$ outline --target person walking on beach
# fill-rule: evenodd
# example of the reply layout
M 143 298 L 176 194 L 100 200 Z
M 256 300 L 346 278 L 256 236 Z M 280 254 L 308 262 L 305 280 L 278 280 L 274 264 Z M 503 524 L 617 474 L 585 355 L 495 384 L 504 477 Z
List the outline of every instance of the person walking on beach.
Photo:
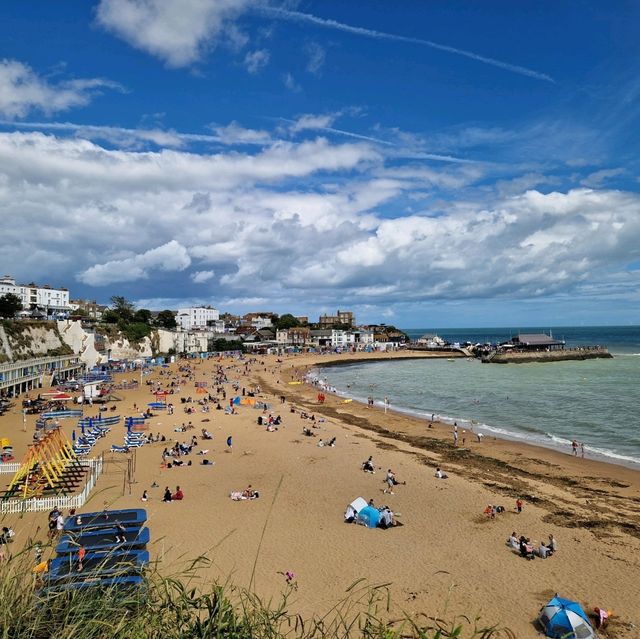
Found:
M 519 498 L 517 498 L 516 501 L 516 509 L 518 514 L 520 514 L 522 511 L 523 505 L 523 501 Z
M 458 442 L 458 437 L 457 426 L 454 426 L 453 435 L 453 440 L 454 446 L 457 446 Z
M 578 445 L 577 441 L 575 439 L 572 441 L 572 445 L 573 455 L 577 457 Z

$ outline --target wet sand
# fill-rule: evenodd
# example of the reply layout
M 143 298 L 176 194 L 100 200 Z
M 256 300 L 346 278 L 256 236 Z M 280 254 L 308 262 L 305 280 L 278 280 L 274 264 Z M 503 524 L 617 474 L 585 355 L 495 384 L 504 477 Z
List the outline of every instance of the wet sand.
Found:
M 229 380 L 247 388 L 257 382 L 274 415 L 280 414 L 284 422 L 277 432 L 268 432 L 256 423 L 261 411 L 241 405 L 237 415 L 223 415 L 221 411 L 185 415 L 179 397 L 199 398 L 193 381 L 186 381 L 172 398 L 177 413 L 152 417 L 149 432 L 164 434 L 170 440 L 187 441 L 205 426 L 214 434 L 214 441 L 198 441 L 215 466 L 200 466 L 201 456 L 190 454 L 193 466 L 168 469 L 161 465 L 162 443 L 148 444 L 135 452 L 135 484 L 126 484 L 127 454 L 105 453 L 105 471 L 83 511 L 100 510 L 106 501 L 113 508 L 146 507 L 153 541 L 151 551 L 162 571 L 173 572 L 198 555 L 205 555 L 211 563 L 201 569 L 200 580 L 227 579 L 239 586 L 248 586 L 254 572 L 253 587 L 264 597 L 274 596 L 285 588 L 284 571 L 294 571 L 297 585 L 288 607 L 306 616 L 327 612 L 360 577 L 372 584 L 388 583 L 397 610 L 450 618 L 461 614 L 510 627 L 519 639 L 539 636 L 531 623 L 541 605 L 556 592 L 582 602 L 586 607 L 603 606 L 616 612 L 613 637 L 640 637 L 640 560 L 640 473 L 631 469 L 491 437 L 454 448 L 450 425 L 436 424 L 429 430 L 426 421 L 329 396 L 321 407 L 317 402 L 317 390 L 302 384 L 291 385 L 312 365 L 329 362 L 328 356 L 303 355 L 286 357 L 260 356 L 246 375 L 242 363 L 223 361 Z M 385 531 L 343 524 L 344 507 L 357 496 L 390 506 L 404 526 Z M 540 542 L 552 532 L 559 542 L 559 552 L 547 560 L 526 561 L 510 551 L 504 542 L 513 530 Z M 0 436 L 9 436 L 20 457 L 30 440 L 35 418 L 30 416 L 26 434 L 22 431 L 22 415 L 16 410 L 0 418 Z M 4 517 L 17 531 L 16 547 L 28 537 L 45 538 L 46 513 Z M 118 391 L 117 414 L 125 416 L 154 399 L 146 385 L 136 391 Z M 261 492 L 261 499 L 233 503 L 228 494 L 250 484 Z M 392 468 L 405 484 L 389 495 L 383 493 L 386 468 Z M 94 449 L 97 453 L 123 441 L 124 426 L 118 426 Z M 217 361 L 193 362 L 196 381 L 209 380 Z M 160 501 L 165 487 L 184 489 L 185 501 L 165 504 Z M 316 437 L 303 437 L 302 427 L 311 427 L 311 420 L 300 418 L 300 409 L 316 416 Z M 503 505 L 507 511 L 491 521 L 482 514 L 486 504 Z M 380 354 L 339 355 L 340 362 L 379 358 Z M 377 468 L 374 476 L 360 471 L 361 463 L 371 455 Z M 336 448 L 318 447 L 316 442 L 336 436 Z M 174 426 L 192 421 L 196 429 L 175 433 Z M 437 481 L 434 467 L 441 466 L 451 478 Z M 521 515 L 513 509 L 518 496 L 526 502 Z M 233 452 L 225 452 L 228 435 L 234 436 Z M 145 488 L 152 499 L 142 505 L 139 498 Z M 84 410 L 86 415 L 98 414 L 95 407 Z M 130 372 L 117 379 L 138 379 Z M 227 399 L 236 393 L 226 384 Z M 157 369 L 150 379 L 164 379 Z M 73 421 L 63 425 L 70 435 Z

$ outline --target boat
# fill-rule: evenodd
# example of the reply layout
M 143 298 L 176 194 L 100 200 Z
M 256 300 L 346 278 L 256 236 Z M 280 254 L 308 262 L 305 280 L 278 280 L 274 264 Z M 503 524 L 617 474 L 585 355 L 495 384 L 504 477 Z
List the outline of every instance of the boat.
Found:
M 82 534 L 85 531 L 106 528 L 113 528 L 116 521 L 127 527 L 140 527 L 146 523 L 147 519 L 147 514 L 145 509 L 128 509 L 126 510 L 104 511 L 98 512 L 82 513 L 78 514 L 74 517 L 68 518 L 64 525 L 63 531 Z

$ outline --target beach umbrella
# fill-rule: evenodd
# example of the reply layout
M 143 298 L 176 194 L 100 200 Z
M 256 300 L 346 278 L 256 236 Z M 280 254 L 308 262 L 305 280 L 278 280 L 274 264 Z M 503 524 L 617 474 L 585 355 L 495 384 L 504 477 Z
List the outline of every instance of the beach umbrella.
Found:
M 199 394 L 207 394 L 208 391 L 205 388 L 199 387 L 196 389 L 196 393 Z
M 546 636 L 555 639 L 596 639 L 596 634 L 588 617 L 580 605 L 574 601 L 562 598 L 556 595 L 541 609 L 538 619 L 544 630 Z

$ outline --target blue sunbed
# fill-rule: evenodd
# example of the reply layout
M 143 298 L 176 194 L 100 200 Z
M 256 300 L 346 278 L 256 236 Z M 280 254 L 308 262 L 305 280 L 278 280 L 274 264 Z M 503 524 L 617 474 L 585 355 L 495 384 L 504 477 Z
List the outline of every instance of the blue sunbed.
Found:
M 62 580 L 82 581 L 110 576 L 123 576 L 131 574 L 140 574 L 143 568 L 149 561 L 149 552 L 142 550 L 134 550 L 126 552 L 117 551 L 107 552 L 87 553 L 84 558 L 82 571 L 79 571 L 79 563 L 76 553 L 57 557 L 50 562 L 46 580 L 50 583 Z
M 68 533 L 63 536 L 55 550 L 58 555 L 63 555 L 72 553 L 76 553 L 80 545 L 84 546 L 87 552 L 103 550 L 124 551 L 122 550 L 144 549 L 149 542 L 150 536 L 148 528 L 125 528 L 123 534 L 125 538 L 125 542 L 117 542 L 115 537 L 118 533 L 117 527 L 94 530 L 79 534 Z
M 108 528 L 112 528 L 119 522 L 126 527 L 140 527 L 146 522 L 147 518 L 146 510 L 142 509 L 125 509 L 121 510 L 82 513 L 77 513 L 75 517 L 71 517 L 66 520 L 64 526 L 64 531 L 82 532 L 94 529 Z

